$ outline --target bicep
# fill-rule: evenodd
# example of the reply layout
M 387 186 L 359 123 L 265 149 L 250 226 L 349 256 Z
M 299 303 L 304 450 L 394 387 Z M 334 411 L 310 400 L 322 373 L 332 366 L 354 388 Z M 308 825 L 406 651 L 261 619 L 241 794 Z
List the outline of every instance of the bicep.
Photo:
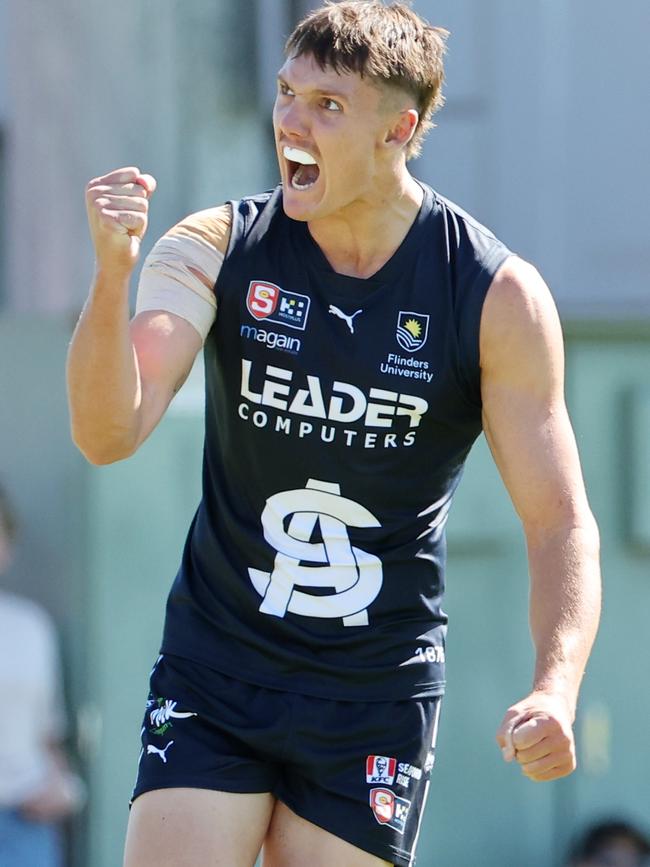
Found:
M 140 409 L 141 423 L 137 446 L 141 444 L 155 427 L 189 374 L 195 359 L 202 346 L 202 338 L 194 326 L 176 314 L 161 310 L 140 312 L 131 322 L 130 331 L 140 377 Z
M 185 381 L 215 319 L 216 307 L 214 287 L 224 259 L 230 231 L 230 207 L 223 206 L 192 214 L 170 230 L 155 244 L 142 269 L 138 291 L 136 314 L 131 323 L 130 330 L 140 378 L 140 388 L 138 396 L 141 423 L 137 445 L 141 444 L 157 424 L 174 396 Z
M 498 273 L 486 299 L 481 326 L 481 382 L 484 430 L 496 463 L 527 533 L 580 523 L 588 509 L 575 438 L 564 399 L 564 364 L 562 336 L 558 316 L 548 288 L 533 267 L 518 260 L 507 265 Z

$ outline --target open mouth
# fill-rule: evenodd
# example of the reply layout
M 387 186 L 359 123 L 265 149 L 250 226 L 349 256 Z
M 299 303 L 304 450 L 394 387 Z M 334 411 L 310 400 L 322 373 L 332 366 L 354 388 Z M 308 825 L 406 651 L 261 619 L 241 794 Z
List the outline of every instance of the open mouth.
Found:
M 304 191 L 314 186 L 320 174 L 320 169 L 314 157 L 307 152 L 297 148 L 286 146 L 283 149 L 283 155 L 288 165 L 289 181 L 292 188 L 298 191 Z

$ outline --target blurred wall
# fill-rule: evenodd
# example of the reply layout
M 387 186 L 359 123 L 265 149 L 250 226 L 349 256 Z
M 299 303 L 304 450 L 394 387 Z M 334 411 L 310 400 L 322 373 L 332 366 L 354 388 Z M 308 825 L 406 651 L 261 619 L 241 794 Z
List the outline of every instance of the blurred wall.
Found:
M 650 188 L 650 113 L 647 109 L 647 84 L 650 79 L 650 53 L 647 49 L 647 35 L 650 30 L 650 4 L 645 0 L 629 0 L 615 9 L 609 0 L 489 0 L 420 0 L 413 5 L 432 21 L 451 29 L 447 69 L 447 102 L 417 170 L 437 187 L 494 229 L 514 250 L 538 264 L 549 282 L 565 317 L 616 318 L 650 317 L 650 212 L 646 206 Z
M 256 56 L 248 38 L 248 9 L 240 4 L 141 0 L 136 4 L 123 0 L 64 0 L 54 5 L 44 0 L 6 0 L 8 54 L 0 59 L 0 77 L 7 87 L 8 207 L 13 219 L 8 223 L 7 295 L 9 308 L 19 311 L 77 311 L 83 303 L 92 272 L 92 251 L 88 236 L 83 191 L 87 180 L 122 165 L 136 165 L 158 177 L 158 183 L 147 246 L 186 213 L 264 186 L 271 171 L 266 118 L 259 115 L 250 70 Z

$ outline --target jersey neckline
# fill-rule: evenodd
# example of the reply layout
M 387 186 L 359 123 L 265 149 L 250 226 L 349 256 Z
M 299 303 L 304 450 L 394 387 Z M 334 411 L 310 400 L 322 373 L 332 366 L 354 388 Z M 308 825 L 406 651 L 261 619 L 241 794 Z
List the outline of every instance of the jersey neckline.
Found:
M 305 257 L 318 271 L 327 273 L 340 286 L 347 285 L 348 290 L 356 287 L 364 293 L 390 282 L 402 275 L 407 261 L 413 261 L 413 252 L 418 246 L 423 225 L 434 209 L 434 197 L 432 189 L 427 185 L 415 179 L 423 191 L 422 203 L 406 235 L 394 253 L 380 269 L 366 279 L 338 273 L 334 269 L 317 243 L 312 236 L 307 222 L 293 220 L 289 218 L 303 247 Z

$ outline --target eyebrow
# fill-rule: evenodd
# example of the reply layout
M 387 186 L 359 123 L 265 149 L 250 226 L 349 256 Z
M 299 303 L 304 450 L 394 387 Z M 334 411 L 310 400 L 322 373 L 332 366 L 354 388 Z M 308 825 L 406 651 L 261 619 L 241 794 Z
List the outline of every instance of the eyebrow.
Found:
M 344 93 L 335 89 L 323 88 L 316 87 L 307 91 L 307 93 L 311 93 L 336 97 L 348 101 L 349 97 Z M 291 89 L 293 89 L 291 85 L 282 75 L 278 74 L 277 79 L 278 83 L 282 83 Z

